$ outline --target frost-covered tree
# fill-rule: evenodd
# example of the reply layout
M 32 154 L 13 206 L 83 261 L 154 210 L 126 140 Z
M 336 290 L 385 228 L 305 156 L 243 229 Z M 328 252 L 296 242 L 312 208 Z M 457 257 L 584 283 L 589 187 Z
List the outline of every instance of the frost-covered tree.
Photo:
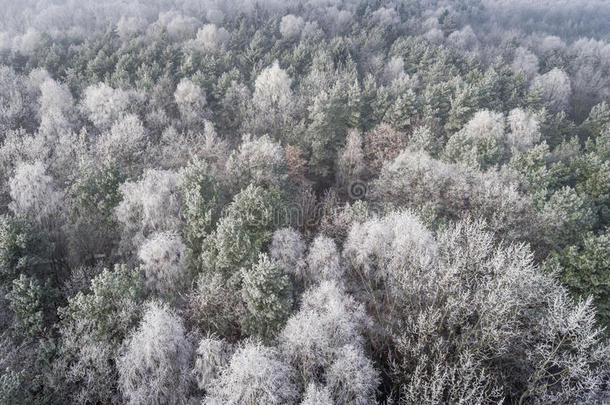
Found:
M 575 190 L 568 186 L 566 186 L 553 193 L 545 204 L 543 211 L 546 220 L 549 224 L 549 229 L 555 230 L 548 233 L 548 239 L 552 241 L 553 245 L 559 248 L 575 243 L 580 237 L 590 231 L 594 225 L 595 221 L 594 214 L 591 208 L 591 204 L 585 197 L 578 194 Z
M 372 207 L 374 210 L 369 210 L 371 207 L 365 200 L 358 200 L 352 203 L 346 203 L 338 208 L 330 195 L 323 202 L 324 206 L 323 210 L 324 214 L 320 221 L 321 221 L 319 230 L 322 234 L 334 239 L 338 243 L 342 243 L 347 235 L 349 228 L 353 223 L 362 221 L 369 217 L 370 212 L 377 209 L 379 207 Z
M 384 117 L 384 121 L 387 121 L 395 129 L 399 131 L 404 131 L 412 127 L 412 125 L 416 122 L 418 110 L 417 98 L 415 92 L 410 88 L 398 95 Z
M 435 137 L 432 129 L 426 126 L 421 126 L 416 128 L 415 128 L 409 138 L 408 148 L 415 150 L 420 150 L 425 152 L 431 155 L 436 156 L 439 151 L 440 146 L 438 141 Z
M 16 402 L 23 399 L 23 392 L 22 385 L 25 379 L 25 371 L 16 372 L 10 368 L 6 368 L 4 372 L 0 376 L 0 401 L 7 403 Z
M 529 150 L 521 152 L 513 151 L 513 154 L 504 169 L 507 169 L 517 174 L 525 189 L 533 194 L 534 201 L 547 196 L 553 180 L 553 170 L 547 167 L 547 163 L 551 156 L 550 149 L 547 143 L 543 142 Z
M 198 25 L 199 25 L 198 21 L 194 17 L 186 16 L 179 12 L 180 11 L 170 10 L 172 11 L 160 12 L 157 23 L 165 28 L 170 38 L 176 40 L 184 40 L 192 37 L 195 32 Z
M 89 293 L 80 292 L 68 299 L 68 304 L 58 311 L 61 319 L 59 329 L 62 343 L 60 347 L 61 360 L 55 365 L 60 379 L 58 389 L 66 390 L 65 394 L 75 402 L 84 403 L 96 402 L 115 403 L 121 402 L 117 384 L 118 376 L 116 360 L 121 344 L 132 328 L 136 327 L 141 315 L 141 307 L 144 296 L 144 286 L 139 269 L 129 269 L 125 266 L 117 266 L 111 271 L 106 269 L 92 280 Z
M 21 35 L 19 35 L 14 39 L 12 48 L 14 52 L 15 51 L 25 55 L 29 55 L 33 54 L 43 41 L 41 33 L 37 29 L 30 27 Z
M 310 173 L 326 181 L 331 181 L 337 152 L 342 145 L 350 128 L 355 128 L 362 122 L 362 126 L 367 129 L 374 125 L 373 113 L 376 83 L 372 76 L 367 76 L 366 101 L 362 99 L 361 91 L 356 73 L 351 65 L 344 69 L 325 74 L 333 76 L 332 85 L 323 80 L 324 73 L 315 70 L 311 72 L 302 86 L 308 87 L 308 96 L 311 101 L 305 106 L 308 112 L 308 126 L 303 140 L 309 155 Z
M 70 185 L 66 191 L 66 224 L 64 228 L 67 235 L 70 258 L 74 262 L 79 263 L 89 260 L 97 254 L 110 255 L 120 236 L 118 223 L 114 214 L 114 210 L 121 200 L 121 194 L 118 188 L 125 179 L 125 175 L 115 162 L 107 161 L 100 165 L 90 162 L 79 165 L 75 174 L 70 179 Z
M 339 34 L 347 30 L 349 26 L 353 23 L 353 14 L 349 10 L 341 9 L 336 6 L 332 6 L 325 9 L 325 20 L 326 25 L 332 29 L 333 34 Z
M 232 80 L 225 93 L 220 101 L 222 108 L 218 118 L 219 128 L 222 128 L 229 136 L 235 136 L 234 132 L 244 129 L 247 125 L 249 118 L 249 112 L 251 96 L 251 92 L 246 85 L 235 80 Z
M 6 296 L 10 304 L 10 307 L 14 314 L 14 324 L 15 332 L 26 339 L 36 338 L 42 334 L 48 321 L 49 305 L 52 299 L 51 292 L 47 286 L 43 286 L 37 279 L 21 274 L 19 277 L 13 280 L 11 289 Z
M 396 268 L 409 268 L 413 273 L 418 274 L 430 271 L 430 267 L 436 260 L 438 256 L 438 247 L 431 232 L 410 211 L 394 212 L 382 218 L 372 218 L 361 223 L 353 224 L 344 245 L 343 254 L 346 260 L 347 274 L 350 281 L 359 285 L 367 286 L 364 296 L 359 297 L 373 309 L 373 313 L 382 319 L 386 319 L 391 324 L 393 319 L 398 316 L 392 312 L 400 309 L 396 307 L 394 301 L 399 295 L 396 290 L 401 276 L 391 273 Z M 387 338 L 388 331 L 382 321 L 376 331 L 382 341 Z M 408 255 L 404 255 L 397 252 L 412 252 Z
M 206 236 L 212 232 L 219 215 L 220 203 L 220 191 L 218 183 L 209 164 L 204 160 L 195 159 L 180 171 L 180 177 L 179 188 L 183 202 L 181 209 L 181 215 L 184 220 L 184 225 L 185 241 L 193 251 L 193 254 L 198 255 L 202 243 Z
M 29 275 L 33 275 L 37 273 L 52 254 L 53 248 L 45 234 L 42 233 L 34 228 L 27 219 L 5 215 L 0 216 L 0 282 L 5 285 L 9 285 L 10 282 L 21 274 Z
M 369 274 L 376 275 L 382 268 L 388 277 L 380 283 L 370 283 L 371 289 L 363 293 L 373 303 L 388 295 L 391 299 L 380 308 L 392 308 L 397 314 L 384 320 L 386 313 L 374 312 L 381 329 L 392 336 L 396 359 L 391 368 L 399 388 L 399 398 L 406 402 L 453 402 L 467 397 L 478 403 L 504 398 L 514 401 L 551 402 L 558 399 L 569 401 L 585 400 L 602 387 L 600 383 L 607 372 L 602 364 L 610 353 L 594 323 L 594 314 L 590 302 L 573 303 L 556 280 L 537 267 L 528 248 L 522 245 L 496 244 L 492 235 L 484 231 L 481 223 L 466 221 L 447 228 L 433 237 L 412 213 L 402 213 L 419 228 L 408 234 L 395 233 L 387 239 L 389 249 L 378 248 L 376 234 L 370 234 L 361 248 L 346 248 L 350 266 L 356 276 L 368 268 Z M 383 230 L 376 220 L 354 227 L 353 241 L 346 244 L 358 243 L 363 232 Z M 405 249 L 398 243 L 394 249 L 394 238 L 400 238 L 424 249 Z M 421 239 L 422 232 L 427 232 L 428 243 Z M 551 326 L 545 329 L 540 326 L 547 323 Z
M 145 26 L 146 22 L 143 18 L 137 17 L 132 17 L 122 16 L 117 23 L 116 30 L 118 35 L 124 40 L 128 40 L 132 36 L 140 31 Z
M 337 184 L 349 193 L 349 187 L 356 181 L 360 181 L 365 169 L 365 164 L 362 143 L 362 139 L 359 133 L 355 131 L 352 131 L 347 135 L 345 147 L 339 151 L 337 166 Z
M 283 361 L 276 349 L 264 346 L 256 341 L 247 341 L 239 346 L 231 358 L 229 365 L 223 369 L 219 377 L 213 381 L 207 396 L 203 399 L 203 404 L 220 404 L 235 405 L 245 403 L 263 403 L 272 405 L 276 404 L 295 403 L 300 396 L 294 381 L 295 376 L 294 369 Z
M 64 114 L 69 114 L 74 106 L 74 101 L 71 92 L 67 86 L 52 79 L 46 79 L 40 86 L 40 108 L 41 116 L 54 110 Z
M 472 119 L 467 123 L 461 131 L 455 134 L 448 140 L 444 153 L 445 159 L 452 162 L 461 162 L 471 166 L 485 170 L 489 167 L 500 163 L 504 154 L 504 131 L 505 121 L 502 113 L 496 113 L 484 110 L 476 113 Z
M 214 24 L 206 24 L 199 29 L 193 44 L 197 49 L 200 49 L 205 52 L 214 52 L 222 49 L 231 37 L 230 33 L 224 28 L 219 28 Z
M 3 133 L 10 129 L 15 129 L 20 126 L 27 126 L 28 118 L 29 109 L 31 108 L 30 101 L 22 78 L 10 67 L 4 66 L 0 66 L 0 131 Z
M 394 7 L 387 8 L 385 7 L 381 7 L 372 13 L 372 17 L 375 21 L 383 26 L 387 26 L 400 23 L 400 17 Z
M 356 273 L 351 275 L 368 285 L 377 285 L 381 282 L 386 283 L 387 295 L 392 296 L 392 279 L 393 275 L 387 272 L 398 267 L 408 267 L 415 272 L 425 272 L 438 256 L 438 248 L 432 234 L 411 211 L 401 211 L 392 213 L 380 218 L 373 218 L 362 223 L 356 223 L 352 225 L 343 249 L 343 254 L 350 269 Z M 410 252 L 409 255 L 402 255 L 398 252 Z M 378 266 L 378 262 L 384 265 Z
M 158 232 L 153 234 L 143 242 L 139 249 L 138 256 L 142 263 L 142 269 L 144 270 L 147 287 L 164 296 L 170 296 L 174 295 L 178 292 L 186 285 L 188 276 L 186 258 L 186 247 L 183 243 L 179 235 L 174 232 Z
M 480 44 L 478 38 L 476 34 L 470 25 L 466 25 L 466 26 L 459 30 L 453 32 L 447 37 L 447 41 L 454 47 L 466 52 L 471 51 L 476 51 L 476 47 Z
M 214 233 L 204 240 L 201 254 L 199 260 L 201 266 L 208 271 L 220 272 L 225 279 L 232 279 L 236 281 L 241 280 L 241 273 L 238 269 L 250 266 L 256 262 L 261 251 L 271 240 L 274 231 L 284 224 L 284 204 L 281 194 L 276 190 L 268 190 L 250 185 L 234 197 L 233 201 L 224 209 L 224 215 L 219 221 Z
M 304 266 L 304 258 L 306 246 L 301 234 L 292 228 L 283 228 L 275 231 L 273 234 L 269 251 L 271 257 L 278 261 L 285 273 L 293 276 L 298 279 L 302 278 L 302 273 Z
M 573 92 L 572 105 L 575 107 L 578 118 L 583 117 L 591 107 L 607 98 L 610 93 L 610 82 L 606 73 L 610 67 L 608 60 L 608 45 L 607 41 L 599 40 L 583 37 L 571 43 L 569 52 L 572 57 L 570 63 L 569 69 L 571 72 L 571 77 Z
M 259 132 L 264 133 L 268 132 L 275 135 L 283 130 L 287 130 L 291 120 L 291 116 L 294 108 L 294 96 L 291 88 L 292 82 L 286 71 L 281 68 L 277 60 L 273 64 L 262 71 L 255 80 L 252 101 L 253 106 L 252 119 L 255 127 Z
M 181 168 L 188 165 L 191 161 L 197 159 L 205 161 L 216 176 L 223 172 L 225 164 L 229 154 L 228 145 L 226 140 L 220 138 L 217 134 L 213 124 L 205 119 L 202 124 L 203 128 L 201 131 L 183 130 L 178 130 L 172 126 L 165 129 L 162 133 L 157 147 L 149 152 L 156 154 L 154 161 L 158 162 L 162 168 L 175 169 Z
M 310 383 L 307 388 L 304 395 L 301 405 L 335 405 L 331 398 L 330 392 L 328 388 L 324 386 L 319 386 L 314 383 Z
M 348 344 L 340 349 L 335 360 L 329 368 L 326 374 L 327 385 L 334 399 L 334 404 L 358 404 L 363 405 L 375 402 L 377 388 L 380 382 L 379 373 L 374 367 L 373 362 L 363 354 L 361 349 Z
M 520 73 L 524 75 L 527 80 L 530 81 L 538 74 L 539 66 L 539 61 L 537 56 L 533 53 L 527 49 L 522 47 L 518 47 L 515 51 L 515 55 L 513 61 L 511 65 L 511 70 L 516 73 Z
M 602 144 L 610 147 L 610 140 L 606 137 L 610 137 L 610 128 L 608 124 L 610 124 L 610 105 L 606 102 L 601 102 L 593 107 L 584 123 L 584 124 L 591 132 L 593 137 L 597 139 L 601 137 Z M 606 157 L 608 152 L 602 152 L 601 155 Z
M 283 37 L 287 39 L 292 39 L 296 38 L 300 36 L 305 24 L 304 18 L 289 14 L 281 18 L 280 27 L 280 32 Z
M 212 274 L 203 272 L 196 279 L 194 288 L 187 297 L 186 319 L 190 325 L 205 334 L 215 334 L 233 342 L 241 334 L 239 318 L 244 310 L 240 291 L 237 291 L 223 279 L 222 275 L 217 273 Z
M 510 130 L 506 135 L 506 140 L 508 145 L 522 151 L 529 149 L 539 142 L 541 136 L 540 131 L 540 123 L 537 115 L 531 112 L 520 109 L 512 109 L 507 118 L 507 122 Z
M 348 344 L 363 350 L 363 332 L 370 327 L 370 320 L 364 311 L 364 307 L 350 296 L 334 281 L 327 281 L 303 293 L 300 310 L 289 318 L 278 339 L 280 348 L 288 360 L 296 367 L 300 377 L 299 381 L 304 385 L 303 390 L 311 382 L 322 382 L 330 366 L 337 359 L 342 348 Z
M 188 124 L 195 124 L 200 121 L 201 123 L 205 117 L 205 108 L 207 103 L 206 96 L 203 90 L 189 79 L 185 78 L 178 84 L 174 93 L 174 98 L 181 114 L 182 119 Z
M 129 111 L 130 100 L 130 96 L 128 92 L 118 89 L 114 89 L 106 84 L 102 83 L 95 85 L 91 85 L 85 89 L 82 101 L 82 106 L 84 111 L 96 127 L 101 130 L 105 130 L 110 128 L 114 122 L 124 114 Z
M 0 51 L 5 52 L 9 50 L 10 50 L 10 41 L 11 43 L 9 36 L 7 32 L 1 32 L 0 35 Z
M 441 44 L 443 41 L 444 36 L 442 31 L 438 28 L 432 28 L 424 34 L 424 37 L 430 42 L 437 45 Z
M 340 259 L 340 254 L 334 241 L 327 236 L 319 235 L 313 241 L 310 247 L 307 257 L 306 285 L 324 280 L 341 280 L 344 271 Z
M 74 117 L 74 101 L 71 93 L 67 86 L 61 84 L 51 79 L 46 79 L 40 86 L 40 109 L 41 123 L 39 131 L 44 132 L 47 137 L 53 134 L 57 135 L 64 131 L 70 131 Z
M 52 177 L 46 173 L 45 165 L 41 161 L 37 161 L 33 163 L 21 163 L 17 165 L 14 175 L 9 181 L 9 188 L 10 196 L 12 200 L 9 206 L 10 209 L 15 215 L 28 217 L 35 223 L 47 229 L 58 223 L 61 219 L 63 204 L 63 192 L 56 186 Z
M 450 107 L 444 128 L 448 133 L 453 133 L 463 128 L 472 118 L 476 111 L 477 103 L 476 90 L 474 86 L 457 82 L 456 85 L 455 95 L 450 99 Z
M 423 152 L 404 151 L 393 161 L 386 163 L 379 178 L 375 184 L 376 195 L 386 202 L 396 207 L 403 207 L 430 212 L 437 219 L 454 219 L 468 217 L 482 217 L 496 233 L 509 240 L 527 240 L 536 243 L 543 243 L 544 223 L 534 208 L 531 196 L 521 193 L 515 183 L 508 181 L 495 171 L 482 173 L 458 164 L 448 164 L 434 159 Z
M 367 160 L 372 171 L 378 172 L 385 161 L 392 159 L 398 155 L 403 149 L 407 147 L 409 138 L 406 133 L 398 131 L 386 124 L 382 124 L 372 130 L 364 133 L 364 152 Z
M 138 117 L 132 114 L 128 114 L 117 119 L 112 125 L 109 131 L 105 132 L 97 139 L 96 148 L 101 159 L 111 159 L 115 160 L 123 167 L 130 168 L 142 162 L 146 157 L 149 141 L 146 130 Z
M 541 76 L 537 77 L 534 81 L 533 86 L 539 93 L 548 106 L 551 111 L 556 112 L 564 111 L 567 109 L 572 91 L 571 88 L 571 84 L 569 76 L 562 70 L 558 68 L 555 68 Z
M 30 135 L 23 129 L 12 130 L 5 133 L 5 138 L 0 148 L 0 156 L 3 173 L 2 191 L 4 194 L 8 193 L 8 185 L 7 178 L 14 174 L 15 168 L 20 164 L 29 163 L 39 161 L 46 161 L 49 156 L 49 144 L 44 137 L 36 135 Z M 7 199 L 5 194 L 4 199 Z
M 211 8 L 207 10 L 206 15 L 206 19 L 212 23 L 214 24 L 218 24 L 218 25 L 222 24 L 226 16 L 224 12 L 222 10 L 219 4 L 218 4 L 214 6 L 211 6 Z
M 251 184 L 263 187 L 279 187 L 284 184 L 287 176 L 286 171 L 284 153 L 283 149 L 280 144 L 271 140 L 267 134 L 255 140 L 247 135 L 243 137 L 238 150 L 233 151 L 226 162 L 226 174 L 227 182 L 231 185 L 231 189 L 236 193 Z
M 46 81 L 54 81 L 51 76 L 47 69 L 43 68 L 36 68 L 31 71 L 27 76 L 26 86 L 29 91 L 34 93 L 37 96 L 39 96 L 39 105 L 41 101 L 42 92 L 41 87 Z
M 248 269 L 243 269 L 241 294 L 245 304 L 245 310 L 241 322 L 243 331 L 248 334 L 257 336 L 266 340 L 270 340 L 276 334 L 290 314 L 292 309 L 292 294 L 290 280 L 282 271 L 278 262 L 270 258 L 265 254 L 260 254 L 257 263 Z
M 401 79 L 404 74 L 404 61 L 402 57 L 393 56 L 388 62 L 384 70 L 384 75 L 387 82 L 392 83 L 393 81 Z
M 610 323 L 610 296 L 607 286 L 610 282 L 610 276 L 606 270 L 610 265 L 610 231 L 597 235 L 590 233 L 586 235 L 581 246 L 573 245 L 566 248 L 555 255 L 562 267 L 561 273 L 562 280 L 572 293 L 580 297 L 592 296 L 597 310 L 597 316 L 601 324 L 607 328 Z
M 137 247 L 151 234 L 156 231 L 178 231 L 181 227 L 180 214 L 181 202 L 178 191 L 179 175 L 172 171 L 148 169 L 139 181 L 129 181 L 120 186 L 122 200 L 115 210 L 117 218 L 123 228 L 123 242 L 126 247 L 132 246 Z
M 147 305 L 141 322 L 138 328 L 127 340 L 117 363 L 119 374 L 119 384 L 121 392 L 126 402 L 130 404 L 185 404 L 192 381 L 190 365 L 193 354 L 193 349 L 185 334 L 185 330 L 181 320 L 167 305 L 156 302 L 152 302 Z
M 232 348 L 230 344 L 223 340 L 212 337 L 206 337 L 201 340 L 196 351 L 195 360 L 195 365 L 193 370 L 199 388 L 206 391 L 210 389 L 214 380 L 218 378 L 221 371 L 230 363 L 232 352 Z

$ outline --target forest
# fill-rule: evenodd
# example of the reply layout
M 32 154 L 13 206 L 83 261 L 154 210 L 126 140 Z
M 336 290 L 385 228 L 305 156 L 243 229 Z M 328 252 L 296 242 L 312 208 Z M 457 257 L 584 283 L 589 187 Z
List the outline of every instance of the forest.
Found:
M 609 404 L 610 398 L 610 1 L 599 0 L 0 0 L 0 404 L 266 405 L 473 404 Z

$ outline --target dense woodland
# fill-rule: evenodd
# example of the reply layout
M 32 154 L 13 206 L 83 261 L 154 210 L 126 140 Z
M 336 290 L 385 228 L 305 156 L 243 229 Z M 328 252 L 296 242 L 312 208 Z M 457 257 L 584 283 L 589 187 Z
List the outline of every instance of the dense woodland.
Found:
M 441 404 L 601 404 L 610 397 L 610 4 L 605 0 L 102 0 L 0 0 L 0 404 Z

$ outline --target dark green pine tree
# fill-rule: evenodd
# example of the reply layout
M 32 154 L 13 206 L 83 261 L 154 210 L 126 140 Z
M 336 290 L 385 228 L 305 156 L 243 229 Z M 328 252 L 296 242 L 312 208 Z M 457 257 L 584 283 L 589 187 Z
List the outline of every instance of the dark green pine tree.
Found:
M 454 133 L 460 130 L 464 126 L 477 110 L 477 105 L 474 90 L 471 85 L 465 84 L 467 85 L 459 85 L 450 101 L 451 106 L 445 126 L 445 130 L 449 133 Z
M 409 129 L 413 125 L 417 118 L 418 110 L 417 97 L 413 90 L 409 88 L 400 94 L 398 96 L 390 108 L 386 116 L 386 121 L 393 127 L 398 130 L 405 131 Z

